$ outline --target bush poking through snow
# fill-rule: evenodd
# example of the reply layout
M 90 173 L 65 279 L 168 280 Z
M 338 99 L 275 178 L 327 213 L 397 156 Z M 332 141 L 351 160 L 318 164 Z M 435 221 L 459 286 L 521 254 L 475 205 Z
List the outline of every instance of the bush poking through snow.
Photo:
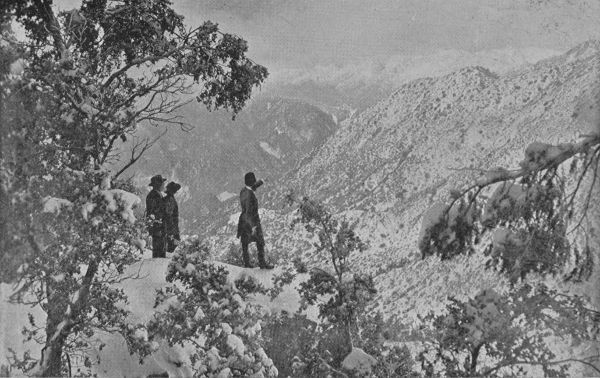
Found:
M 165 341 L 171 346 L 177 344 L 190 349 L 190 367 L 200 376 L 252 376 L 277 377 L 277 370 L 260 345 L 260 311 L 256 306 L 246 303 L 249 294 L 255 293 L 258 289 L 257 285 L 242 285 L 243 289 L 238 289 L 239 282 L 232 283 L 225 269 L 207 262 L 205 250 L 193 251 L 186 247 L 185 254 L 179 253 L 174 255 L 168 269 L 166 280 L 176 284 L 160 291 L 157 300 L 157 304 L 170 303 L 166 309 L 158 311 L 155 316 L 146 326 L 149 332 L 149 342 L 160 340 Z M 136 350 L 142 356 L 152 353 L 148 345 L 140 345 Z
M 341 336 L 340 343 L 345 355 L 351 352 L 353 345 L 353 335 L 356 331 L 358 326 L 357 317 L 376 293 L 372 277 L 352 272 L 349 262 L 351 254 L 364 252 L 368 246 L 354 233 L 354 226 L 345 220 L 339 221 L 321 204 L 307 198 L 299 199 L 291 192 L 287 197 L 290 204 L 298 204 L 298 218 L 294 220 L 294 224 L 302 223 L 308 232 L 317 234 L 319 242 L 315 244 L 316 252 L 324 257 L 328 263 L 327 266 L 311 269 L 309 279 L 300 284 L 299 292 L 304 303 L 303 308 L 307 305 L 319 305 L 319 315 L 329 328 L 339 331 Z M 338 368 L 341 361 L 336 360 L 334 365 Z
M 222 255 L 218 259 L 223 262 L 229 264 L 242 267 L 244 266 L 243 261 L 241 247 L 239 243 L 230 243 L 228 247 Z M 250 253 L 251 258 L 256 254 Z

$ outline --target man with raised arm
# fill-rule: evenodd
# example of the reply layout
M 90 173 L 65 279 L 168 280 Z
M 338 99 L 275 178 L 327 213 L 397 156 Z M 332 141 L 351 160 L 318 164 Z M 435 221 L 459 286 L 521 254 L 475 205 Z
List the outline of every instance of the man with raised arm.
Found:
M 264 244 L 265 244 L 258 210 L 258 202 L 255 194 L 255 190 L 264 183 L 261 179 L 257 181 L 253 172 L 249 172 L 244 176 L 245 186 L 240 193 L 240 198 L 241 212 L 238 223 L 237 236 L 241 240 L 242 248 L 242 254 L 245 267 L 251 267 L 248 249 L 248 245 L 252 242 L 256 242 L 258 253 L 259 268 L 263 269 L 271 269 L 274 267 L 266 263 L 265 259 Z

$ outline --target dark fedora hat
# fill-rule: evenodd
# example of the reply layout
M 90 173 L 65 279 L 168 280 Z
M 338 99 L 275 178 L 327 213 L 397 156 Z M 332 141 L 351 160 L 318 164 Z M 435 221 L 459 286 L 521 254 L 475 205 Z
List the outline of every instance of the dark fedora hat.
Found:
M 249 172 L 245 174 L 244 179 L 245 185 L 251 187 L 257 182 L 255 175 L 253 172 Z
M 164 178 L 160 175 L 156 175 L 151 178 L 151 180 L 149 186 L 159 186 L 166 181 L 166 178 Z
M 166 191 L 173 194 L 177 192 L 181 187 L 181 185 L 172 181 L 173 182 L 169 182 L 166 187 Z

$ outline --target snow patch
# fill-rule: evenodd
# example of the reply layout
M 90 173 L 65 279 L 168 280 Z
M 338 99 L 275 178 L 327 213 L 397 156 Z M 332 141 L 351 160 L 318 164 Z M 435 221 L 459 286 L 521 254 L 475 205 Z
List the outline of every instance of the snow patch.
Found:
M 42 199 L 43 209 L 41 210 L 45 213 L 59 214 L 63 208 L 71 209 L 73 204 L 72 202 L 65 199 L 47 196 Z
M 145 240 L 140 238 L 137 238 L 132 241 L 132 244 L 138 248 L 139 249 L 143 251 L 144 250 L 146 246 L 146 242 Z
M 269 145 L 267 142 L 262 141 L 260 142 L 259 143 L 260 147 L 266 152 L 271 155 L 278 159 L 280 159 L 282 158 L 281 153 L 279 150 L 280 149 L 276 149 Z
M 227 345 L 240 356 L 243 356 L 246 350 L 246 347 L 242 340 L 237 336 L 233 334 L 229 334 L 227 337 Z
M 141 203 L 141 199 L 137 195 L 120 189 L 110 189 L 108 190 L 104 190 L 100 192 L 107 206 L 107 210 L 114 212 L 118 211 L 120 206 L 120 214 L 123 219 L 131 223 L 135 223 L 136 219 L 133 210 L 136 207 Z
M 21 75 L 24 71 L 25 61 L 21 58 L 19 58 L 11 63 L 9 68 L 10 70 L 10 74 L 13 75 L 17 76 Z
M 354 347 L 349 355 L 345 357 L 342 363 L 342 368 L 360 376 L 368 376 L 371 372 L 373 368 L 377 363 L 376 359 L 365 352 L 360 348 Z
M 89 202 L 88 202 L 83 205 L 82 204 L 81 213 L 83 218 L 87 221 L 89 217 L 89 214 L 96 208 L 96 204 Z
M 217 199 L 221 202 L 224 202 L 228 200 L 237 196 L 235 193 L 231 193 L 227 191 L 225 191 L 217 195 Z
M 522 168 L 531 170 L 548 165 L 554 161 L 566 152 L 572 149 L 573 145 L 569 143 L 561 144 L 557 146 L 538 142 L 533 142 L 525 149 L 525 159 L 520 164 Z
M 223 332 L 227 335 L 233 334 L 232 333 L 233 331 L 231 327 L 228 323 L 223 323 L 225 322 L 221 323 L 221 328 Z
M 205 314 L 200 306 L 199 306 L 194 316 L 194 320 L 198 321 L 202 320 L 205 316 Z
M 146 329 L 144 328 L 139 328 L 135 330 L 133 337 L 139 340 L 148 341 L 148 333 Z

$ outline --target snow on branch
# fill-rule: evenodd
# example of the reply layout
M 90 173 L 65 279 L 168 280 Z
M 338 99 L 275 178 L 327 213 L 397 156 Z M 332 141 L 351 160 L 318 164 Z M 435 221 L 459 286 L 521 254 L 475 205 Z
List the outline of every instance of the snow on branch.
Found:
M 568 143 L 557 145 L 553 145 L 537 142 L 531 143 L 525 150 L 525 157 L 519 164 L 520 168 L 511 170 L 500 168 L 489 171 L 464 190 L 451 190 L 452 201 L 448 204 L 438 203 L 426 211 L 422 223 L 419 240 L 419 247 L 424 257 L 432 253 L 432 249 L 443 251 L 444 258 L 449 258 L 458 253 L 463 253 L 465 248 L 478 240 L 482 230 L 478 230 L 473 224 L 480 208 L 477 199 L 483 189 L 497 183 L 506 183 L 502 187 L 498 188 L 483 210 L 481 221 L 486 225 L 496 217 L 494 211 L 510 212 L 528 203 L 532 203 L 545 196 L 557 198 L 556 193 L 547 191 L 552 188 L 543 188 L 539 185 L 525 186 L 511 182 L 531 176 L 545 171 L 550 173 L 566 161 L 574 156 L 588 154 L 593 151 L 591 159 L 597 161 L 600 153 L 600 134 L 586 135 L 579 143 Z M 584 176 L 592 164 L 584 164 L 584 171 L 579 175 Z M 514 212 L 513 217 L 519 215 Z
M 584 138 L 581 142 L 573 144 L 562 144 L 557 146 L 536 142 L 529 145 L 525 151 L 525 159 L 520 162 L 521 169 L 511 170 L 501 169 L 490 171 L 482 178 L 477 180 L 476 184 L 471 186 L 462 192 L 463 194 L 475 188 L 481 188 L 489 186 L 495 183 L 517 179 L 528 175 L 532 173 L 537 172 L 558 166 L 567 160 L 578 154 L 585 153 L 600 144 L 600 135 L 592 135 Z
M 525 159 L 519 163 L 521 168 L 513 170 L 508 170 L 501 168 L 487 172 L 483 177 L 477 180 L 475 184 L 470 186 L 455 196 L 455 199 L 445 208 L 445 214 L 447 214 L 458 199 L 474 189 L 480 190 L 496 183 L 509 181 L 524 177 L 533 173 L 556 167 L 576 155 L 585 153 L 589 151 L 600 144 L 600 134 L 585 136 L 581 142 L 573 144 L 569 143 L 555 146 L 538 142 L 534 142 L 527 147 L 525 151 Z

